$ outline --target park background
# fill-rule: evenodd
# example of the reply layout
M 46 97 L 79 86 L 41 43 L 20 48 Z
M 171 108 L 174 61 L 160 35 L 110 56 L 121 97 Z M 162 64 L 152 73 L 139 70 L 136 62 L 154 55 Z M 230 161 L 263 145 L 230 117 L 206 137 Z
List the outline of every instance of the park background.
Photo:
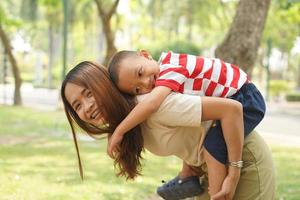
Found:
M 174 157 L 162 158 L 145 153 L 143 176 L 128 182 L 114 175 L 113 161 L 106 155 L 106 140 L 95 141 L 80 133 L 80 149 L 83 162 L 85 179 L 81 182 L 78 170 L 75 150 L 71 137 L 71 132 L 63 111 L 59 95 L 59 88 L 62 80 L 67 72 L 80 61 L 90 60 L 106 64 L 109 58 L 116 50 L 129 49 L 133 50 L 148 49 L 156 59 L 161 51 L 183 52 L 211 57 L 219 57 L 228 62 L 237 64 L 251 75 L 251 79 L 263 93 L 267 101 L 267 110 L 266 117 L 256 130 L 266 139 L 272 151 L 277 175 L 276 200 L 300 200 L 300 127 L 299 123 L 300 111 L 300 6 L 299 0 L 206 0 L 101 0 L 0 0 L 0 7 L 0 200 L 63 199 L 102 199 L 106 200 L 133 199 L 159 199 L 155 194 L 156 187 L 161 184 L 161 180 L 169 180 L 180 170 L 180 161 Z

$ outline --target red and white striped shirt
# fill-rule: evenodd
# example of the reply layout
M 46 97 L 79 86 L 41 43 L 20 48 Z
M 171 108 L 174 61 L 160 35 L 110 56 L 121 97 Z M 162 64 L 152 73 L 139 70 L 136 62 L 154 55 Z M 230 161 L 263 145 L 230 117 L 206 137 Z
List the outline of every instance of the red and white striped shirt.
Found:
M 160 74 L 156 81 L 156 86 L 165 86 L 176 92 L 195 95 L 204 96 L 229 97 L 235 94 L 245 83 L 249 81 L 246 73 L 238 67 L 232 64 L 226 63 L 219 59 L 200 57 L 192 55 L 169 52 L 162 54 L 159 60 L 160 66 Z

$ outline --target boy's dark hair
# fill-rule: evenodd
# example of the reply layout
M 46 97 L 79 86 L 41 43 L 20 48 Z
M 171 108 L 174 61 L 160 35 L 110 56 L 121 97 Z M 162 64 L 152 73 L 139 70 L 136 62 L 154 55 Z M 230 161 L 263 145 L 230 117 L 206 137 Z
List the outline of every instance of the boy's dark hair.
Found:
M 109 62 L 108 67 L 108 69 L 109 75 L 111 79 L 114 83 L 114 84 L 118 84 L 119 80 L 120 63 L 125 59 L 132 56 L 137 56 L 137 52 L 136 51 L 122 50 L 113 55 L 113 56 Z

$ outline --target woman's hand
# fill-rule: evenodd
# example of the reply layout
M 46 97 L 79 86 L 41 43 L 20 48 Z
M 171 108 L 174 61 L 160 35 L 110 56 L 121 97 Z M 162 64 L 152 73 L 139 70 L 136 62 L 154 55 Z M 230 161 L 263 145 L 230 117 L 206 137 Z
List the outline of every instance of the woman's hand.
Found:
M 115 158 L 114 154 L 116 151 L 118 147 L 119 149 L 119 144 L 120 144 L 123 138 L 123 135 L 121 134 L 119 134 L 115 131 L 109 139 L 108 141 L 107 152 L 109 156 L 113 159 Z
M 222 185 L 221 191 L 220 191 L 212 196 L 211 199 L 212 200 L 216 200 L 222 197 L 225 197 L 226 200 L 232 200 L 235 193 L 236 188 L 240 177 L 240 171 L 241 170 L 237 169 L 230 170 L 231 167 L 229 167 L 229 173 L 225 178 Z

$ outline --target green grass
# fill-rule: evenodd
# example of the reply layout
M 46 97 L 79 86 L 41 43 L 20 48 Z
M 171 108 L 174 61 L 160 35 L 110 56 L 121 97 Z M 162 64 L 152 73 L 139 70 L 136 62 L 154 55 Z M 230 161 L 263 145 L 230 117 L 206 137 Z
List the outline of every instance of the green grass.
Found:
M 144 162 L 143 175 L 135 180 L 126 182 L 123 178 L 117 178 L 114 174 L 113 164 L 106 154 L 106 140 L 94 141 L 80 141 L 80 147 L 84 168 L 85 179 L 82 183 L 79 176 L 75 151 L 70 135 L 69 127 L 62 111 L 52 112 L 42 112 L 20 107 L 8 107 L 0 106 L 0 192 L 1 200 L 10 200 L 14 199 L 19 200 L 67 200 L 71 199 L 86 200 L 94 199 L 105 200 L 135 200 L 146 199 L 152 195 L 162 179 L 168 179 L 174 176 L 178 171 L 181 164 L 179 160 L 173 157 L 163 158 L 146 153 Z M 277 172 L 277 199 L 290 200 L 294 200 L 299 199 L 300 189 L 300 148 L 290 148 L 273 146 L 272 150 Z
M 0 106 L 0 136 L 34 136 L 55 136 L 64 134 L 69 131 L 69 127 L 67 125 L 67 120 L 64 115 L 63 111 L 49 112 L 38 111 L 27 108 L 11 106 L 3 107 L 5 106 Z
M 73 143 L 69 140 L 38 139 L 37 141 L 32 141 L 25 144 L 6 145 L 2 145 L 0 152 L 1 157 L 0 164 L 0 169 L 1 173 L 0 180 L 1 183 L 0 188 L 1 199 L 79 199 L 116 199 L 144 199 L 154 191 L 155 187 L 159 182 L 161 178 L 159 174 L 155 173 L 159 171 L 156 164 L 168 166 L 167 161 L 151 159 L 150 163 L 144 171 L 144 175 L 135 181 L 126 183 L 124 179 L 118 178 L 114 175 L 113 164 L 111 160 L 105 154 L 105 146 L 104 141 L 98 142 L 81 142 L 81 150 L 85 173 L 85 179 L 82 183 L 79 177 Z M 169 166 L 174 175 L 177 170 L 170 165 Z M 162 170 L 169 170 L 167 167 Z M 176 161 L 176 165 L 180 164 Z
M 272 153 L 275 164 L 276 170 L 277 180 L 276 178 L 277 184 L 277 199 L 284 200 L 299 200 L 300 194 L 300 148 L 278 147 L 273 146 L 271 149 L 272 149 Z

